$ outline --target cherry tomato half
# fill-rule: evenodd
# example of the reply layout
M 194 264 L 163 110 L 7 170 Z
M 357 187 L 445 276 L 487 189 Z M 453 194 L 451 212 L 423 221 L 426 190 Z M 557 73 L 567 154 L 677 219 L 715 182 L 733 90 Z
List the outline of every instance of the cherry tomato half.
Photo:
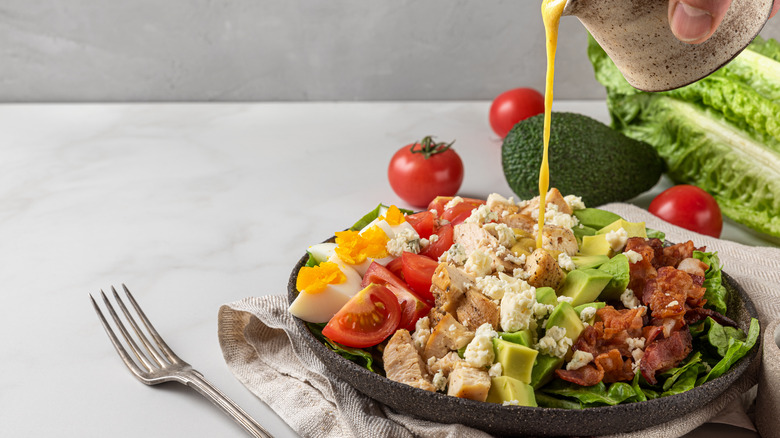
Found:
M 430 235 L 434 233 L 434 229 L 436 225 L 436 217 L 431 211 L 423 211 L 417 213 L 405 216 L 406 221 L 413 227 L 420 237 L 426 239 L 430 237 Z
M 416 254 L 409 252 L 404 252 L 401 257 L 403 263 L 402 267 L 406 283 L 416 292 L 427 299 L 433 301 L 434 297 L 431 291 L 433 273 L 438 267 L 439 263 L 430 258 L 423 255 Z
M 440 216 L 446 210 L 445 206 L 453 199 L 453 196 L 437 196 L 434 200 L 429 203 L 427 209 L 430 210 L 436 210 Z M 462 197 L 464 203 L 472 206 L 472 208 L 475 208 L 486 203 L 486 201 L 481 199 L 470 198 Z
M 433 296 L 429 291 L 430 303 L 427 298 L 413 291 L 406 283 L 384 266 L 372 261 L 364 276 L 362 285 L 366 286 L 371 283 L 383 285 L 394 294 L 400 306 L 401 315 L 399 320 L 398 327 L 413 331 L 418 319 L 426 315 L 430 312 Z
M 723 224 L 721 211 L 716 201 L 709 193 L 698 187 L 690 185 L 676 185 L 662 192 L 652 201 L 648 208 L 649 212 L 670 223 L 695 232 L 715 237 L 719 237 L 721 233 Z
M 438 227 L 435 231 L 435 233 L 438 237 L 435 241 L 431 242 L 420 254 L 435 260 L 438 260 L 440 256 L 452 246 L 454 242 L 454 226 L 451 224 L 446 224 Z
M 388 170 L 389 183 L 396 194 L 402 199 L 414 207 L 425 207 L 438 195 L 452 196 L 456 194 L 463 182 L 464 168 L 461 158 L 451 147 L 453 143 L 437 143 L 429 136 L 419 142 L 405 146 L 398 150 L 391 159 Z
M 508 133 L 518 122 L 535 115 L 543 113 L 545 108 L 544 96 L 536 90 L 529 88 L 517 88 L 502 93 L 495 98 L 491 105 L 489 113 L 489 121 L 491 126 L 495 133 L 504 138 Z
M 375 284 L 370 284 L 350 299 L 331 319 L 322 331 L 323 335 L 334 341 L 347 346 L 357 348 L 364 348 L 377 345 L 397 330 L 401 315 L 401 309 L 395 295 L 386 287 Z

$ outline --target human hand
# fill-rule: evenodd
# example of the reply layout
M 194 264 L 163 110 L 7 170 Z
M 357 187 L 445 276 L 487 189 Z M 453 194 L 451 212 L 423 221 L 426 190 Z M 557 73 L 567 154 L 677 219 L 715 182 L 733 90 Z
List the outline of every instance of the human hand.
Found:
M 707 40 L 715 31 L 722 21 L 731 4 L 732 0 L 670 0 L 668 12 L 671 29 L 675 36 L 681 41 L 692 44 L 698 44 Z M 774 16 L 780 8 L 780 0 L 775 0 L 770 17 Z

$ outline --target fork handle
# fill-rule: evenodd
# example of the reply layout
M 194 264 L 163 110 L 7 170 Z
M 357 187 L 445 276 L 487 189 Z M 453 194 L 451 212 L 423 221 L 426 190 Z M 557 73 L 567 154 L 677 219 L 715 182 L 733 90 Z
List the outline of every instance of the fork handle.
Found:
M 194 371 L 184 376 L 184 383 L 197 391 L 221 409 L 230 416 L 248 432 L 253 436 L 257 438 L 273 438 L 272 435 L 259 424 L 234 402 L 226 396 L 198 372 Z

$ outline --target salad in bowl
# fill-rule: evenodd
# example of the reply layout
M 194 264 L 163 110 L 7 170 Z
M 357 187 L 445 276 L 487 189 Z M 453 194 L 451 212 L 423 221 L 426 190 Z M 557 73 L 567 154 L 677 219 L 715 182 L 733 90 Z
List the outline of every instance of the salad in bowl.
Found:
M 358 365 L 373 380 L 390 380 L 394 389 L 403 385 L 423 397 L 425 393 L 499 407 L 586 411 L 659 400 L 691 391 L 723 376 L 753 349 L 760 333 L 757 319 L 749 317 L 740 324 L 729 316 L 734 297 L 715 253 L 690 241 L 670 244 L 661 232 L 628 221 L 608 211 L 585 207 L 580 198 L 549 190 L 539 248 L 539 197 L 518 202 L 494 193 L 484 200 L 456 197 L 437 197 L 425 211 L 413 212 L 380 205 L 347 230 L 335 233 L 335 239 L 309 247 L 303 264 L 293 275 L 294 285 L 289 310 L 325 348 Z

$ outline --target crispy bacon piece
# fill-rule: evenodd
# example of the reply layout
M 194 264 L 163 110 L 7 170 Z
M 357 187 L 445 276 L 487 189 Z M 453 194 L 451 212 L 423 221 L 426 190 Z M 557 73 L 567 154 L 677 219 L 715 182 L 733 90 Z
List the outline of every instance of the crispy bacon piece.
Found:
M 624 360 L 622 355 L 617 349 L 613 349 L 598 356 L 594 360 L 598 369 L 602 370 L 604 374 L 603 379 L 604 383 L 610 383 L 620 381 L 628 381 L 634 378 L 634 374 L 632 367 L 632 360 L 630 359 Z
M 658 274 L 656 278 L 648 282 L 643 292 L 642 298 L 642 302 L 650 307 L 651 311 L 651 316 L 655 319 L 664 319 L 669 318 L 683 320 L 688 293 L 687 291 L 693 287 L 693 282 L 690 276 L 686 273 L 671 267 L 663 267 L 658 270 Z
M 578 338 L 574 343 L 572 347 L 573 351 L 584 351 L 590 353 L 595 357 L 599 354 L 597 343 L 603 332 L 603 324 L 599 322 L 595 324 L 586 326 Z
M 660 266 L 668 266 L 677 267 L 681 261 L 687 258 L 691 258 L 695 249 L 693 242 L 689 240 L 685 243 L 681 243 L 662 248 L 662 252 L 661 257 L 657 260 Z
M 632 250 L 642 255 L 642 259 L 635 263 L 629 263 L 629 283 L 628 288 L 638 293 L 644 290 L 646 282 L 656 276 L 656 269 L 653 265 L 653 261 L 655 257 L 656 253 L 655 249 L 648 243 L 648 240 L 640 237 L 632 237 L 627 240 L 625 251 Z
M 610 339 L 622 332 L 626 332 L 629 337 L 636 337 L 640 335 L 643 325 L 643 317 L 646 311 L 645 307 L 639 307 L 632 309 L 617 310 L 611 306 L 606 306 L 597 310 L 596 315 L 603 323 L 604 331 L 604 339 Z
M 555 371 L 556 375 L 561 379 L 583 386 L 592 386 L 598 384 L 604 377 L 604 370 L 597 368 L 592 362 L 578 369 L 574 370 L 559 369 Z
M 645 339 L 645 345 L 648 345 L 654 341 L 658 336 L 662 335 L 663 331 L 663 327 L 661 326 L 648 325 L 643 328 L 643 336 Z
M 560 369 L 556 371 L 557 376 L 562 379 L 583 386 L 592 386 L 597 384 L 601 381 L 608 383 L 620 381 L 630 381 L 634 376 L 631 359 L 624 359 L 621 353 L 616 349 L 612 349 L 595 357 L 593 362 L 575 370 Z
M 738 327 L 737 323 L 731 319 L 714 310 L 701 307 L 697 307 L 695 308 L 691 308 L 686 311 L 685 320 L 687 324 L 694 324 L 702 320 L 706 319 L 707 316 L 711 317 L 720 324 L 725 326 Z
M 640 369 L 643 376 L 651 385 L 657 382 L 655 377 L 656 373 L 668 370 L 687 357 L 692 350 L 692 338 L 688 329 L 673 332 L 669 337 L 656 340 L 648 345 L 645 349 L 644 354 L 640 362 Z

